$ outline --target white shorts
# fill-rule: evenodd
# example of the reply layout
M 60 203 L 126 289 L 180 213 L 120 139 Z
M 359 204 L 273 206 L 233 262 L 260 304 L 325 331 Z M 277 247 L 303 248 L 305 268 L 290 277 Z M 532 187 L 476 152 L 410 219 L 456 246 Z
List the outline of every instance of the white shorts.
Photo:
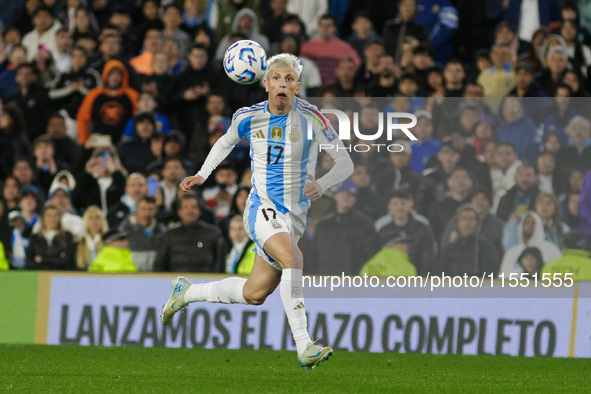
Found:
M 306 225 L 307 213 L 303 212 L 297 215 L 290 212 L 283 213 L 276 207 L 274 203 L 264 198 L 258 199 L 253 202 L 249 196 L 246 203 L 243 219 L 244 226 L 250 238 L 255 242 L 255 253 L 277 269 L 281 270 L 281 266 L 266 253 L 263 249 L 266 241 L 273 235 L 284 232 L 290 234 L 292 238 L 297 243 L 305 231 Z

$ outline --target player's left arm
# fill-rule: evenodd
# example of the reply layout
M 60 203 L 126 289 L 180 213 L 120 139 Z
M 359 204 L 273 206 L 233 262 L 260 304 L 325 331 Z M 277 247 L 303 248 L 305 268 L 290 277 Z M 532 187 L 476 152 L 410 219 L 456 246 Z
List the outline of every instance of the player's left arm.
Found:
M 319 199 L 326 190 L 342 182 L 348 178 L 353 174 L 354 166 L 349 154 L 344 145 L 328 120 L 320 114 L 322 126 L 318 128 L 315 137 L 324 152 L 325 151 L 334 159 L 334 165 L 329 172 L 317 180 L 306 185 L 303 189 L 303 193 L 312 201 Z

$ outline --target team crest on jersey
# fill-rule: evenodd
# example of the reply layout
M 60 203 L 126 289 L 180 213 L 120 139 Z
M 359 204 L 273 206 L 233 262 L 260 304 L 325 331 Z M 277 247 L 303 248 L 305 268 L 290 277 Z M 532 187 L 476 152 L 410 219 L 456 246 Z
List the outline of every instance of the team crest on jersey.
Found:
M 271 135 L 272 139 L 276 142 L 280 141 L 282 138 L 283 131 L 281 127 L 273 127 L 271 130 Z
M 272 221 L 271 224 L 274 229 L 278 229 L 282 228 L 282 225 L 276 221 Z
M 296 129 L 289 132 L 288 137 L 290 142 L 298 142 L 300 139 L 300 135 L 299 130 Z

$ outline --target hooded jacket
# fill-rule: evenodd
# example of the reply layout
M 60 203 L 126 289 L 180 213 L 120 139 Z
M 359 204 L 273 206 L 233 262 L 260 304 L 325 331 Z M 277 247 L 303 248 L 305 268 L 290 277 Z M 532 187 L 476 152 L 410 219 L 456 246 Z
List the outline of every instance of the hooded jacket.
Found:
M 257 16 L 253 10 L 249 8 L 242 8 L 236 15 L 233 20 L 231 32 L 235 32 L 239 30 L 239 20 L 245 15 L 250 16 L 253 21 L 251 30 L 246 34 L 248 39 L 257 42 L 263 47 L 265 51 L 269 51 L 270 45 L 268 38 L 259 32 L 260 28 Z M 215 59 L 222 60 L 228 47 L 230 46 L 230 36 L 232 33 L 229 33 L 223 37 L 219 45 L 215 55 Z
M 523 227 L 525 220 L 521 221 L 519 225 L 518 232 L 519 243 L 508 250 L 503 257 L 500 269 L 499 274 L 522 273 L 523 269 L 518 262 L 518 258 L 526 247 L 535 247 L 539 249 L 542 254 L 544 263 L 557 259 L 562 255 L 558 247 L 550 242 L 546 241 L 543 223 L 538 214 L 529 210 L 526 216 L 532 216 L 535 222 L 534 229 L 528 243 L 526 245 L 523 239 Z
M 128 120 L 138 111 L 138 101 L 139 95 L 137 91 L 129 87 L 129 73 L 123 63 L 118 60 L 109 60 L 105 66 L 102 73 L 102 86 L 92 89 L 84 99 L 78 111 L 77 117 L 78 129 L 78 135 L 80 143 L 84 144 L 92 132 L 110 135 L 114 144 L 120 140 Z M 109 73 L 115 68 L 119 69 L 123 74 L 121 86 L 114 94 L 110 94 L 105 88 Z

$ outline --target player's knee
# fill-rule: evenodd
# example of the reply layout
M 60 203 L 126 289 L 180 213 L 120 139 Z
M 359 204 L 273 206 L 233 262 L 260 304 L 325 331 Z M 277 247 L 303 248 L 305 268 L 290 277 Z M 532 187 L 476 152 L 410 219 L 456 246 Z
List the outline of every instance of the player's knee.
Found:
M 246 301 L 249 305 L 262 305 L 265 301 L 269 293 L 260 291 L 258 292 L 254 292 L 250 293 L 244 292 L 243 295 Z
M 303 256 L 302 252 L 298 249 L 292 249 L 291 253 L 290 254 L 285 256 L 282 262 L 282 267 L 285 268 L 303 269 Z

